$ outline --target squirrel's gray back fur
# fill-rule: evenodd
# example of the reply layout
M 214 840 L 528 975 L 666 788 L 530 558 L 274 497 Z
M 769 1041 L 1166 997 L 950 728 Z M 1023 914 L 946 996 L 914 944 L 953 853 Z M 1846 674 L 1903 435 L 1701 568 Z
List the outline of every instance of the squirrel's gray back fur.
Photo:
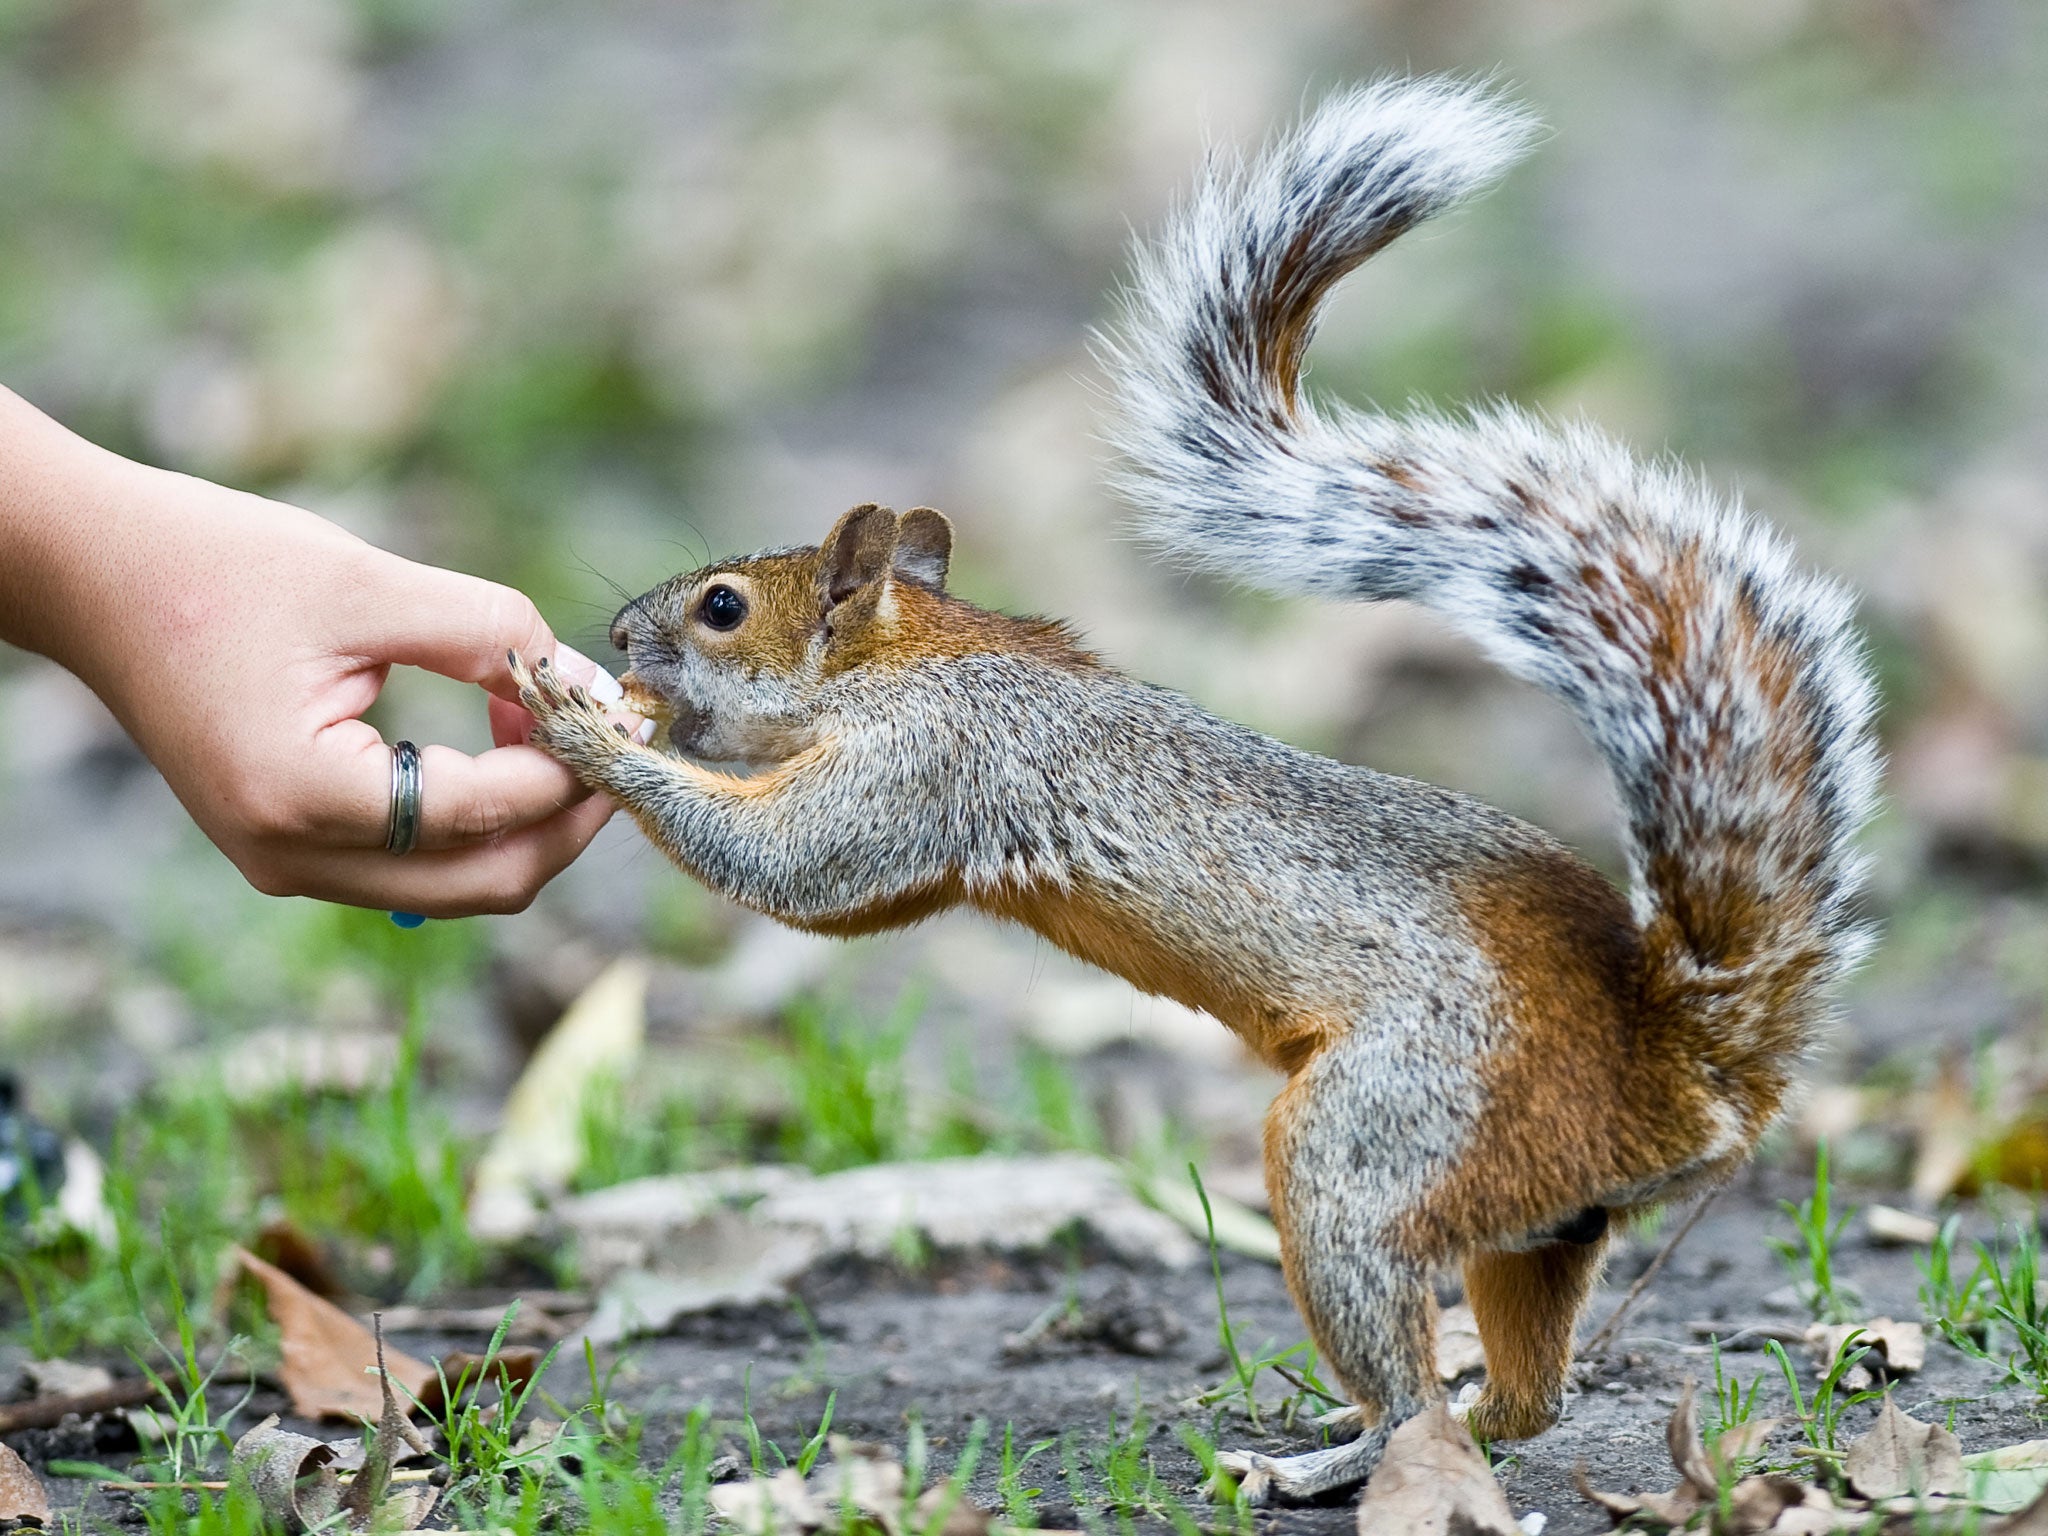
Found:
M 1250 165 L 1220 154 L 1158 244 L 1141 251 L 1121 323 L 1103 347 L 1121 409 L 1113 440 L 1128 462 L 1120 485 L 1142 511 L 1145 533 L 1173 556 L 1270 590 L 1364 599 L 1409 598 L 1440 611 L 1509 671 L 1551 691 L 1571 708 L 1611 765 L 1625 809 L 1634 910 L 1650 956 L 1646 992 L 1699 1022 L 1735 1064 L 1781 1062 L 1812 1044 L 1834 984 L 1868 944 L 1856 907 L 1864 868 L 1853 839 L 1875 804 L 1874 692 L 1841 587 L 1795 569 L 1783 540 L 1676 466 L 1642 463 L 1590 426 L 1555 426 L 1505 405 L 1458 415 L 1383 415 L 1299 398 L 1299 367 L 1320 301 L 1339 278 L 1407 228 L 1488 184 L 1527 147 L 1534 121 L 1478 87 L 1424 80 L 1385 83 L 1336 96 Z

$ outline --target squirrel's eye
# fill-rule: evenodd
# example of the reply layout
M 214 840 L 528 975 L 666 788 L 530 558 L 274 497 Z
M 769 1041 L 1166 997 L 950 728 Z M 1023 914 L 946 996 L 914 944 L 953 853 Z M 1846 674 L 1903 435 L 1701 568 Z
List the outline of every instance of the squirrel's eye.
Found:
M 703 597 L 699 612 L 701 620 L 713 630 L 728 631 L 736 627 L 747 614 L 747 602 L 733 589 L 722 584 L 711 587 Z

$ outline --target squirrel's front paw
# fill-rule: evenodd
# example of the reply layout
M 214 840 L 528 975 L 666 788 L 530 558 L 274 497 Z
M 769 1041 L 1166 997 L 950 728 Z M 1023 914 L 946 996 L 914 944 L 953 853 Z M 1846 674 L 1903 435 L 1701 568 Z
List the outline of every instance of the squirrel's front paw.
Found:
M 515 653 L 507 653 L 511 674 L 519 689 L 519 701 L 537 720 L 531 740 L 568 764 L 583 777 L 589 778 L 636 744 L 626 726 L 613 722 L 586 687 L 569 683 L 547 658 L 541 658 L 529 669 Z

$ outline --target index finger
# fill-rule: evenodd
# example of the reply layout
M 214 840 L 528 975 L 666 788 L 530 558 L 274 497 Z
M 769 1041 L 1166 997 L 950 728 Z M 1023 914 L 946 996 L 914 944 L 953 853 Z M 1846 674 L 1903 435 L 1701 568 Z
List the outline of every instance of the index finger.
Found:
M 509 649 L 524 655 L 555 655 L 558 643 L 532 601 L 516 589 L 462 573 L 412 562 L 380 551 L 384 563 L 353 617 L 349 646 L 373 661 L 411 665 L 483 687 L 500 699 L 515 700 L 518 692 L 505 661 Z

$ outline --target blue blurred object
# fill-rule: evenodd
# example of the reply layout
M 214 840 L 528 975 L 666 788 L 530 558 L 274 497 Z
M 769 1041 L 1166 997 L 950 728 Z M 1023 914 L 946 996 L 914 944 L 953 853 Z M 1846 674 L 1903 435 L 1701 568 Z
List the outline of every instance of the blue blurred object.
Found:
M 406 912 L 393 911 L 389 915 L 392 922 L 402 929 L 415 929 L 421 927 L 427 919 L 424 915 Z
M 54 1130 L 25 1117 L 18 1109 L 19 1089 L 14 1076 L 0 1073 L 0 1219 L 19 1222 L 53 1198 L 64 1180 L 64 1151 L 62 1137 Z

